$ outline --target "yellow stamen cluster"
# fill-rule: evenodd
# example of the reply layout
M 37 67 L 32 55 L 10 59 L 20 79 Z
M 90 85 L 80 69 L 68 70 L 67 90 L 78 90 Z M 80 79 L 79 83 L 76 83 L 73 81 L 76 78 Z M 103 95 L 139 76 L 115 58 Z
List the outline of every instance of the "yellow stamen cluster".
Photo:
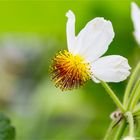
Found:
M 51 67 L 51 72 L 50 72 L 52 79 L 55 83 L 56 87 L 58 87 L 63 90 L 68 90 L 79 87 L 79 86 L 83 85 L 86 81 L 90 79 L 91 75 L 89 63 L 86 63 L 82 57 L 78 55 L 74 55 L 69 52 L 65 50 L 64 51 L 60 51 L 54 58 Z

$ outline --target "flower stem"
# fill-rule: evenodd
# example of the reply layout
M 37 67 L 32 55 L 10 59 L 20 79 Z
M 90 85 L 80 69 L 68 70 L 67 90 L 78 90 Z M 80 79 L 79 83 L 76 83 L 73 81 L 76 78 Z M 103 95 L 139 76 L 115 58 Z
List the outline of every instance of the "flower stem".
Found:
M 140 114 L 140 103 L 138 103 L 135 107 L 133 111 L 133 115 L 135 115 Z
M 140 98 L 140 83 L 137 89 L 134 97 L 130 105 L 130 110 L 132 110 L 136 107 L 135 106 Z
M 139 80 L 138 79 L 131 93 L 129 100 L 127 104 L 127 108 L 129 111 L 131 103 L 135 96 L 135 94 L 140 84 L 140 77 Z
M 132 136 L 133 138 L 134 134 L 134 121 L 132 113 L 128 111 L 128 112 L 125 113 L 125 115 L 129 124 L 129 136 Z
M 109 140 L 110 135 L 114 125 L 114 121 L 112 119 L 112 122 L 110 124 L 105 136 L 103 140 Z
M 127 105 L 127 104 L 130 92 L 131 92 L 131 89 L 135 80 L 137 74 L 140 69 L 140 61 L 134 70 L 127 85 L 124 96 L 123 104 L 126 109 Z
M 114 102 L 120 110 L 123 114 L 125 111 L 125 110 L 122 104 L 118 98 L 113 91 L 109 86 L 108 84 L 102 81 L 101 82 L 102 86 L 104 87 L 107 92 L 113 100 Z
M 134 116 L 140 116 L 140 110 L 138 111 L 133 113 Z
M 121 122 L 121 123 L 116 134 L 114 138 L 114 140 L 120 140 L 126 128 L 127 124 L 125 119 L 124 118 Z

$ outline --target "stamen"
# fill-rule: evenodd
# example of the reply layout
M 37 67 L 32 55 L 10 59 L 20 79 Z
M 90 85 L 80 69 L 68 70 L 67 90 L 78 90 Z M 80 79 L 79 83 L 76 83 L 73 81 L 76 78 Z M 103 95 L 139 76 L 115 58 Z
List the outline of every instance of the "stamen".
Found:
M 70 90 L 74 88 L 77 88 L 83 85 L 86 81 L 90 79 L 91 76 L 90 67 L 89 63 L 86 63 L 82 57 L 78 55 L 74 55 L 69 52 L 65 50 L 64 51 L 60 51 L 54 58 L 52 62 L 51 68 L 51 72 L 50 72 L 52 79 L 54 82 L 56 86 L 63 90 Z

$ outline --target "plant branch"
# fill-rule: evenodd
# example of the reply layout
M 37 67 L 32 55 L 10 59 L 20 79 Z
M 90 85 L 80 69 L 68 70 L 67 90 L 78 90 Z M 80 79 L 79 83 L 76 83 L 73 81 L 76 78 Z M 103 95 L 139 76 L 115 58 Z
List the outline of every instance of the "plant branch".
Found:
M 105 136 L 103 140 L 108 140 L 111 133 L 114 125 L 114 121 L 112 119 L 112 122 L 110 124 Z
M 129 136 L 132 136 L 133 138 L 134 134 L 134 121 L 132 113 L 128 111 L 128 112 L 125 113 L 126 118 L 129 124 Z
M 131 103 L 135 96 L 136 91 L 137 91 L 140 84 L 140 77 L 139 80 L 138 79 L 132 91 L 127 105 L 127 108 L 129 111 Z
M 133 110 L 135 107 L 135 106 L 140 98 L 140 83 L 136 91 L 135 96 L 134 96 L 132 101 L 130 105 L 130 110 L 133 111 Z
M 121 123 L 116 134 L 114 138 L 114 140 L 120 140 L 122 137 L 127 125 L 125 118 L 121 121 Z
M 127 107 L 127 103 L 129 98 L 129 95 L 131 91 L 131 89 L 135 80 L 136 76 L 140 69 L 140 61 L 134 70 L 127 85 L 124 96 L 123 104 L 125 108 Z

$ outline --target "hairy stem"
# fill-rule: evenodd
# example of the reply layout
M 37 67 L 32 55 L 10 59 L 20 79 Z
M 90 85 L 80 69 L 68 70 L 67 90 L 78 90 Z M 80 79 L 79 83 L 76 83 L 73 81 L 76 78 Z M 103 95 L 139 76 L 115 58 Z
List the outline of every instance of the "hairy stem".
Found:
M 114 124 L 114 123 L 113 119 L 112 122 L 110 124 L 105 136 L 103 140 L 109 140 L 109 138 L 111 134 Z
M 129 111 L 131 103 L 135 96 L 136 91 L 137 91 L 140 84 L 140 77 L 139 80 L 138 79 L 133 89 L 128 102 L 127 104 L 127 108 Z
M 114 138 L 114 140 L 121 140 L 121 139 L 126 128 L 127 124 L 125 119 L 122 120 L 120 125 Z
M 129 95 L 131 91 L 131 89 L 135 80 L 136 76 L 140 69 L 140 61 L 134 70 L 127 85 L 124 96 L 123 104 L 125 108 L 127 107 L 127 103 L 129 98 Z
M 128 111 L 128 112 L 125 113 L 126 118 L 128 123 L 129 123 L 129 136 L 132 136 L 133 138 L 134 134 L 134 121 L 132 113 Z
M 135 107 L 137 103 L 140 98 L 140 83 L 137 89 L 134 97 L 130 105 L 130 109 L 132 112 Z

